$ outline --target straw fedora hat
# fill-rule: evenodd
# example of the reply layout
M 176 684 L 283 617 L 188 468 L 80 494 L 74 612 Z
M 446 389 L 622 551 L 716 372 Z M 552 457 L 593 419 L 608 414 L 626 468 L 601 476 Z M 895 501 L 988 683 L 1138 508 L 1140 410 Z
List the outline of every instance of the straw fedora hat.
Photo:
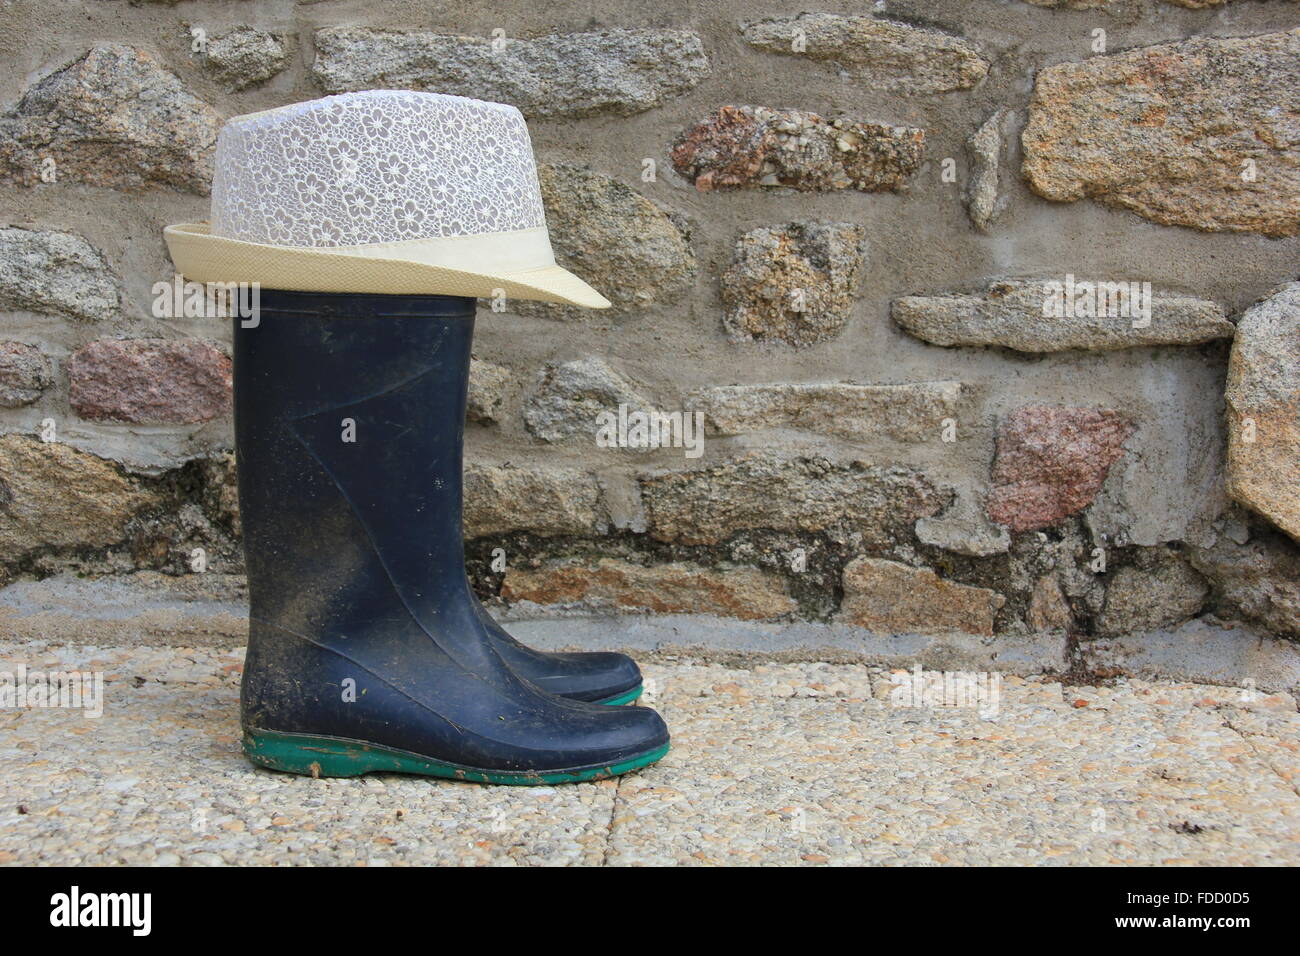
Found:
M 209 223 L 168 225 L 163 232 L 176 268 L 190 281 L 258 283 L 266 288 L 302 291 L 491 297 L 497 295 L 598 308 L 610 303 L 583 280 L 554 263 L 529 135 L 522 115 L 512 106 L 446 95 L 408 91 L 369 91 L 332 96 L 229 119 L 218 137 Z

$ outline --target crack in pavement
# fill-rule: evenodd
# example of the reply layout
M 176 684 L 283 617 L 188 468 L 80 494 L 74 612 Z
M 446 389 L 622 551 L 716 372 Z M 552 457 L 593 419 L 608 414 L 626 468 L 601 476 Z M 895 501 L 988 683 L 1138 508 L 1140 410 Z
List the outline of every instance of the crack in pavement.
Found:
M 621 792 L 622 776 L 614 778 L 614 793 L 612 798 L 610 815 L 605 827 L 605 839 L 602 846 L 601 857 L 597 865 L 601 867 L 607 867 L 614 834 L 615 826 Z
M 1285 788 L 1300 798 L 1300 784 L 1294 783 L 1280 770 L 1276 767 L 1268 756 L 1262 752 L 1251 738 L 1256 737 L 1263 737 L 1276 743 L 1278 739 L 1267 734 L 1255 733 L 1241 729 L 1233 724 L 1230 716 L 1225 716 L 1222 725 L 1237 734 L 1251 749 L 1260 762 L 1265 766 L 1281 780 Z

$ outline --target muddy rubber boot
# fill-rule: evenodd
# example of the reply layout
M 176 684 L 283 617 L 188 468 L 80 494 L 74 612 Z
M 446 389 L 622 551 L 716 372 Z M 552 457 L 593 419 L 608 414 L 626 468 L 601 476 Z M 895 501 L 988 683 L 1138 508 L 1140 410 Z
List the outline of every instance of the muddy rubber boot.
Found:
M 461 532 L 464 415 L 475 301 L 459 297 L 297 293 L 262 289 L 259 324 L 248 329 L 235 319 L 235 422 L 241 510 L 250 593 L 250 635 L 241 694 L 245 752 L 254 762 L 275 769 L 322 776 L 351 776 L 371 771 L 408 772 L 489 783 L 546 784 L 604 778 L 648 765 L 668 752 L 668 732 L 660 716 L 645 707 L 617 708 L 553 696 L 515 673 L 503 657 L 466 580 Z

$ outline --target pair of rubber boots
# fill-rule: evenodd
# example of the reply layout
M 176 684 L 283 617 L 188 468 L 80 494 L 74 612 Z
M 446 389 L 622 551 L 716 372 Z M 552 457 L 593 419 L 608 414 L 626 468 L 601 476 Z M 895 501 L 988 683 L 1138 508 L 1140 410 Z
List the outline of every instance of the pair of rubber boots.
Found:
M 241 693 L 245 753 L 260 766 L 317 776 L 351 776 L 373 771 L 409 772 L 485 783 L 542 784 L 601 779 L 651 764 L 668 752 L 669 736 L 662 718 L 648 707 L 609 707 L 638 697 L 642 676 L 632 660 L 616 653 L 542 654 L 515 642 L 480 606 L 465 575 L 462 533 L 462 453 L 475 299 L 458 297 L 336 294 L 262 290 L 258 320 L 234 320 L 235 423 L 241 514 L 250 593 L 250 635 Z

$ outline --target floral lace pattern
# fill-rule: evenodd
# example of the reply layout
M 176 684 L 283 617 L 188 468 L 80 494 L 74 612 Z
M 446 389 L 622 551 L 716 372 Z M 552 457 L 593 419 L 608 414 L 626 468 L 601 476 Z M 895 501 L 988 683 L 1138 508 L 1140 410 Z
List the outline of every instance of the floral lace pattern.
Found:
M 511 231 L 546 225 L 528 130 L 521 114 L 513 107 L 455 96 L 407 91 L 369 91 L 327 97 L 231 121 L 219 133 L 212 197 L 212 235 L 246 241 L 288 246 L 327 247 Z

